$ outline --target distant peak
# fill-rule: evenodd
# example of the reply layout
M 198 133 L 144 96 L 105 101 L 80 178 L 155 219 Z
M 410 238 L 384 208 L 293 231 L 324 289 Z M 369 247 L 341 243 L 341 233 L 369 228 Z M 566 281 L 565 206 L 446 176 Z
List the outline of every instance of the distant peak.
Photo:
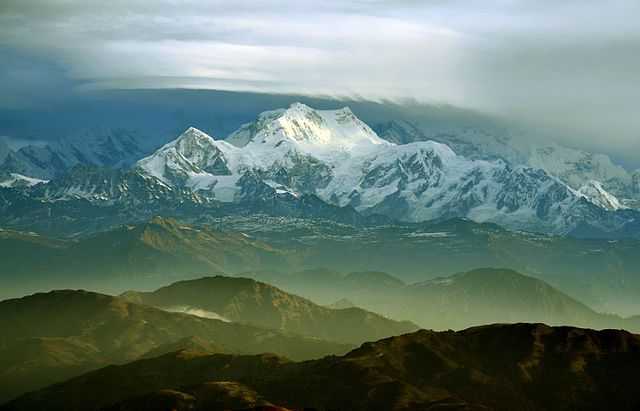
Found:
M 189 127 L 175 140 L 168 145 L 175 145 L 181 150 L 191 150 L 195 149 L 199 150 L 213 146 L 217 146 L 216 140 L 211 136 L 201 130 L 194 127 Z
M 289 107 L 289 109 L 294 110 L 313 111 L 314 109 L 300 102 L 293 102 Z
M 300 102 L 293 102 L 286 111 L 312 112 L 316 113 L 321 112 L 319 113 L 326 112 L 331 112 L 337 114 L 345 114 L 354 115 L 350 107 L 346 106 L 336 109 L 316 109 L 305 104 Z M 270 111 L 265 113 L 271 113 Z
M 264 112 L 258 116 L 258 120 L 250 125 L 246 125 L 235 133 L 231 134 L 229 141 L 238 147 L 243 147 L 252 142 L 281 146 L 283 141 L 296 144 L 304 144 L 307 151 L 313 151 L 313 147 L 323 150 L 348 150 L 358 145 L 363 145 L 387 144 L 381 139 L 364 123 L 355 116 L 349 107 L 331 110 L 317 110 L 299 102 L 294 102 L 287 109 Z
M 586 189 L 591 188 L 595 189 L 602 193 L 607 193 L 607 192 L 603 185 L 600 181 L 594 180 L 588 180 L 582 187 L 582 189 Z
M 214 140 L 213 138 L 204 132 L 192 126 L 191 126 L 185 130 L 179 137 L 178 139 L 187 139 L 191 138 L 191 139 L 195 138 L 196 139 L 209 139 Z
M 578 190 L 578 194 L 582 196 L 592 203 L 602 208 L 609 210 L 618 210 L 626 207 L 621 203 L 617 197 L 605 190 L 601 182 L 594 180 L 589 180 Z
M 345 106 L 337 110 L 336 111 L 340 113 L 349 114 L 354 114 L 349 106 Z

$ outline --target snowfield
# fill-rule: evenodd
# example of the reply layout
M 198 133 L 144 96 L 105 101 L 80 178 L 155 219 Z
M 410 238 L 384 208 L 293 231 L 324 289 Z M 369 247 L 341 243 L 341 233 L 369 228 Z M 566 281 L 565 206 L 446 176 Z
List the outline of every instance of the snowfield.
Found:
M 447 145 L 433 141 L 422 141 L 399 145 L 381 138 L 347 108 L 336 110 L 315 110 L 298 102 L 286 109 L 262 113 L 254 123 L 246 124 L 224 141 L 218 140 L 192 127 L 148 157 L 137 162 L 136 167 L 142 174 L 155 178 L 170 187 L 187 188 L 200 193 L 206 193 L 223 202 L 243 201 L 248 193 L 297 196 L 303 193 L 314 194 L 330 204 L 353 207 L 364 214 L 381 214 L 405 221 L 422 221 L 440 218 L 465 217 L 478 222 L 494 222 L 513 228 L 560 232 L 567 232 L 580 218 L 605 210 L 622 209 L 620 202 L 597 182 L 590 182 L 578 191 L 539 168 L 526 166 L 513 166 L 503 160 L 472 159 L 458 155 Z

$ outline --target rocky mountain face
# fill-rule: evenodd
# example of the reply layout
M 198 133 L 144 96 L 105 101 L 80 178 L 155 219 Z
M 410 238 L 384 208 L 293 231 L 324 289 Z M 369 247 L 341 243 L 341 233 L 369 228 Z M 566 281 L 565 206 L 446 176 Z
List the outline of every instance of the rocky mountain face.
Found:
M 555 145 L 532 149 L 528 162 L 531 166 L 541 168 L 560 178 L 572 187 L 578 188 L 592 181 L 598 181 L 608 191 L 621 198 L 634 198 L 631 188 L 631 174 L 620 166 L 614 164 L 608 156 Z
M 119 225 L 145 221 L 156 215 L 193 220 L 205 215 L 212 217 L 226 215 L 263 214 L 327 219 L 357 225 L 364 225 L 386 220 L 376 217 L 363 216 L 351 207 L 339 207 L 326 203 L 314 195 L 294 195 L 276 190 L 259 179 L 248 175 L 243 178 L 244 193 L 240 201 L 231 203 L 220 202 L 205 192 L 195 191 L 187 187 L 173 187 L 156 178 L 148 176 L 137 169 L 129 170 L 76 166 L 71 171 L 47 184 L 23 184 L 16 177 L 6 181 L 12 187 L 5 187 L 0 181 L 0 225 L 24 231 L 34 231 L 55 236 L 70 236 L 87 235 L 111 229 Z
M 326 186 L 332 178 L 332 170 L 338 161 L 347 161 L 354 151 L 368 150 L 375 145 L 390 145 L 379 138 L 347 109 L 323 112 L 314 110 L 301 104 L 294 104 L 289 109 L 263 114 L 256 123 L 250 127 L 254 133 L 250 141 L 245 141 L 236 134 L 230 137 L 229 142 L 216 140 L 202 132 L 193 128 L 189 129 L 175 141 L 166 145 L 151 156 L 139 161 L 137 165 L 144 172 L 174 186 L 187 186 L 199 192 L 211 192 L 219 201 L 236 201 L 251 195 L 265 194 L 245 185 L 252 185 L 257 179 L 265 185 L 264 190 L 290 195 L 317 193 L 319 187 Z M 244 144 L 237 146 L 229 143 Z
M 20 394 L 108 365 L 128 362 L 144 356 L 151 350 L 162 351 L 180 341 L 192 345 L 187 337 L 196 337 L 210 342 L 225 352 L 246 353 L 271 352 L 301 360 L 345 352 L 352 346 L 301 337 L 273 330 L 178 313 L 173 313 L 146 306 L 134 304 L 120 298 L 85 291 L 59 290 L 0 302 L 0 325 L 4 331 L 0 337 L 0 404 Z
M 35 178 L 47 179 L 64 173 L 67 169 L 69 165 L 62 154 L 50 146 L 40 146 L 30 145 L 8 153 L 0 167 L 1 170 L 6 173 L 11 172 Z
M 153 208 L 159 204 L 175 205 L 182 202 L 201 203 L 206 201 L 188 190 L 174 189 L 168 187 L 157 180 L 148 177 L 133 170 L 112 169 L 78 165 L 74 167 L 67 173 L 56 179 L 52 180 L 50 184 L 41 185 L 32 189 L 29 194 L 33 197 L 48 202 L 75 200 L 85 200 L 103 206 L 111 205 Z
M 72 168 L 77 165 L 117 168 L 127 167 L 132 164 L 154 148 L 134 132 L 121 129 L 92 129 L 83 130 L 71 135 L 66 138 L 44 144 L 33 144 L 24 146 L 12 151 L 5 142 L 0 142 L 0 171 L 8 173 L 15 173 L 34 178 L 49 180 L 62 175 Z
M 501 159 L 513 165 L 524 165 L 545 170 L 548 174 L 556 177 L 576 191 L 592 181 L 598 182 L 612 196 L 618 197 L 618 201 L 634 204 L 633 200 L 638 198 L 638 191 L 634 189 L 633 174 L 613 162 L 608 156 L 553 144 L 538 142 L 533 139 L 516 138 L 506 130 L 496 129 L 485 131 L 481 128 L 465 127 L 445 132 L 430 133 L 427 125 L 419 124 L 404 120 L 394 120 L 379 124 L 374 127 L 382 138 L 400 144 L 407 144 L 418 141 L 434 140 L 448 145 L 457 153 L 469 158 L 488 160 Z
M 380 410 L 514 410 L 595 410 L 608 409 L 633 410 L 640 406 L 640 398 L 636 392 L 634 376 L 640 363 L 640 336 L 617 330 L 596 331 L 569 327 L 551 327 L 539 324 L 486 325 L 457 332 L 421 331 L 366 344 L 346 355 L 295 364 L 275 356 L 198 355 L 179 353 L 95 371 L 69 381 L 22 397 L 2 407 L 2 411 L 42 409 L 73 411 L 106 409 L 115 410 L 133 410 L 145 403 L 147 410 L 224 410 L 239 402 L 247 408 L 270 404 L 289 409 Z
M 626 208 L 620 201 L 620 200 L 606 191 L 601 183 L 594 180 L 590 180 L 577 191 L 591 202 L 606 210 L 618 210 Z
M 512 165 L 502 160 L 476 160 L 457 155 L 449 146 L 429 140 L 399 145 L 383 139 L 346 109 L 330 111 L 317 111 L 301 104 L 294 104 L 289 109 L 265 113 L 254 123 L 245 126 L 226 141 L 218 141 L 193 128 L 149 157 L 139 161 L 136 166 L 144 174 L 158 179 L 174 188 L 186 187 L 224 202 L 237 202 L 249 197 L 258 198 L 273 192 L 293 196 L 312 193 L 329 204 L 352 207 L 362 214 L 379 214 L 403 221 L 420 221 L 446 218 L 463 217 L 482 222 L 495 222 L 511 228 L 560 233 L 568 233 L 583 221 L 607 232 L 613 224 L 617 229 L 625 224 L 625 218 L 608 216 L 599 199 L 591 201 L 590 190 L 580 193 L 540 169 Z
M 12 222 L 9 226 L 24 229 L 20 221 L 34 222 L 33 215 L 52 215 L 52 209 L 63 210 L 65 205 L 75 208 L 74 215 L 106 214 L 108 221 L 125 222 L 167 212 L 172 216 L 186 217 L 205 213 L 214 215 L 263 212 L 268 214 L 327 218 L 347 222 L 383 221 L 379 216 L 395 221 L 412 222 L 465 217 L 477 222 L 493 222 L 512 229 L 559 234 L 574 234 L 587 237 L 615 237 L 635 233 L 636 211 L 627 208 L 601 184 L 594 180 L 578 189 L 543 169 L 515 163 L 507 155 L 471 154 L 457 143 L 451 146 L 431 140 L 398 144 L 381 138 L 347 108 L 336 110 L 316 110 L 296 102 L 287 109 L 262 113 L 254 123 L 246 124 L 226 140 L 217 140 L 194 128 L 189 128 L 175 140 L 135 163 L 131 168 L 118 170 L 80 166 L 46 184 L 38 184 L 3 194 L 4 219 Z M 419 132 L 411 128 L 411 137 L 398 138 L 398 127 L 392 126 L 390 140 L 408 141 Z M 509 145 L 497 140 L 489 147 Z M 56 163 L 52 158 L 42 164 Z
M 420 115 L 414 116 L 405 119 L 399 118 L 380 123 L 376 123 L 372 126 L 381 138 L 399 144 L 407 144 L 422 141 L 435 141 L 447 145 L 457 154 L 470 159 L 489 160 L 495 160 L 500 159 L 514 165 L 521 165 L 527 163 L 526 145 L 522 145 L 519 141 L 513 139 L 509 131 L 483 122 L 478 123 L 463 121 L 460 125 L 452 118 L 447 120 L 445 124 L 437 124 L 434 129 L 431 124 L 420 119 Z

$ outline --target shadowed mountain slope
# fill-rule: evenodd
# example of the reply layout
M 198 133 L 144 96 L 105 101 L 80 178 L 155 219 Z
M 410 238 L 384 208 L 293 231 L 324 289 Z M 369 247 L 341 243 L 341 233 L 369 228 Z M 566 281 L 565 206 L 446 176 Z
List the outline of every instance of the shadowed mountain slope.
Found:
M 253 353 L 272 352 L 298 360 L 345 352 L 352 346 L 303 337 L 261 327 L 230 323 L 178 313 L 171 313 L 151 307 L 134 304 L 120 298 L 84 291 L 63 290 L 44 293 L 0 302 L 0 328 L 4 330 L 0 338 L 0 401 L 9 399 L 18 394 L 37 388 L 110 364 L 128 362 L 155 351 L 159 353 L 180 348 L 192 348 L 199 345 L 206 352 Z M 184 341 L 188 336 L 197 338 Z
M 231 274 L 258 270 L 288 273 L 322 267 L 343 272 L 368 272 L 363 281 L 356 275 L 342 286 L 383 287 L 389 279 L 372 276 L 372 272 L 388 272 L 406 283 L 420 282 L 445 275 L 473 270 L 479 267 L 504 267 L 539 278 L 600 311 L 634 315 L 640 312 L 637 296 L 640 291 L 638 241 L 580 240 L 507 231 L 494 225 L 457 220 L 417 225 L 388 225 L 363 228 L 321 220 L 274 218 L 264 216 L 217 218 L 203 214 L 201 223 L 193 225 L 166 218 L 155 218 L 144 223 L 123 226 L 85 238 L 62 241 L 26 233 L 1 231 L 0 298 L 14 297 L 45 289 L 82 288 L 101 290 L 111 294 L 131 289 L 153 289 L 175 281 L 196 278 L 220 272 Z M 313 298 L 318 303 L 329 304 L 340 298 L 332 293 L 321 300 Z M 263 278 L 267 282 L 282 287 L 282 283 Z M 390 287 L 398 280 L 390 280 Z
M 226 355 L 196 356 L 179 353 L 102 369 L 22 397 L 0 409 L 7 411 L 39 409 L 46 405 L 47 409 L 72 411 L 101 409 L 130 410 L 144 398 L 151 399 L 158 405 L 147 410 L 165 410 L 170 405 L 177 410 L 223 410 L 225 405 L 212 406 L 212 398 L 226 398 L 210 393 L 231 382 L 247 398 L 253 397 L 291 409 L 382 410 L 598 410 L 606 409 L 633 410 L 640 406 L 640 395 L 635 388 L 635 376 L 640 365 L 640 337 L 621 331 L 596 331 L 567 327 L 551 327 L 539 324 L 515 324 L 477 327 L 458 332 L 421 331 L 366 344 L 346 355 L 293 364 L 275 356 L 234 356 Z M 184 401 L 176 406 L 176 396 Z
M 250 279 L 218 276 L 178 282 L 151 292 L 128 292 L 121 296 L 131 301 L 167 309 L 197 309 L 235 322 L 239 322 L 286 331 L 302 335 L 333 341 L 356 344 L 416 330 L 418 327 L 408 322 L 397 322 L 359 308 L 331 309 L 317 305 L 306 299 L 290 294 L 270 285 Z
M 459 329 L 490 323 L 541 322 L 556 325 L 569 325 L 593 328 L 622 328 L 640 332 L 637 320 L 623 318 L 615 315 L 599 313 L 589 307 L 543 281 L 508 269 L 483 268 L 413 284 L 406 284 L 388 274 L 376 272 L 363 272 L 344 274 L 329 270 L 309 270 L 292 274 L 268 272 L 243 273 L 243 275 L 269 281 L 289 291 L 326 304 L 344 298 L 359 307 L 375 311 L 396 319 L 406 319 L 426 328 L 443 330 L 450 329 Z
M 271 267 L 288 268 L 288 254 L 263 242 L 249 238 L 238 232 L 223 232 L 207 226 L 193 227 L 168 218 L 155 217 L 145 223 L 123 226 L 76 241 L 54 240 L 39 236 L 16 232 L 0 231 L 0 244 L 6 246 L 0 252 L 6 265 L 0 268 L 0 285 L 18 289 L 35 290 L 50 288 L 78 287 L 120 292 L 127 289 L 142 287 L 155 287 L 179 279 L 198 277 L 210 272 L 235 272 L 245 270 L 249 267 Z

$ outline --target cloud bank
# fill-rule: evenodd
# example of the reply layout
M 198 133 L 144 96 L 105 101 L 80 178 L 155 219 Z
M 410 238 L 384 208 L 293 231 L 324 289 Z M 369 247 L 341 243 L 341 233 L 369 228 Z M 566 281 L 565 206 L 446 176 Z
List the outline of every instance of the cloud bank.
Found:
M 445 103 L 499 114 L 556 134 L 560 138 L 577 144 L 614 146 L 621 150 L 640 149 L 640 117 L 635 113 L 640 91 L 640 3 L 634 0 L 593 1 L 507 0 L 443 0 L 275 1 L 146 1 L 4 0 L 0 6 L 0 53 L 7 57 L 0 64 L 1 105 L 6 107 L 64 97 L 67 93 L 98 89 L 125 88 L 200 88 L 357 97 L 369 99 L 414 99 L 419 101 Z

